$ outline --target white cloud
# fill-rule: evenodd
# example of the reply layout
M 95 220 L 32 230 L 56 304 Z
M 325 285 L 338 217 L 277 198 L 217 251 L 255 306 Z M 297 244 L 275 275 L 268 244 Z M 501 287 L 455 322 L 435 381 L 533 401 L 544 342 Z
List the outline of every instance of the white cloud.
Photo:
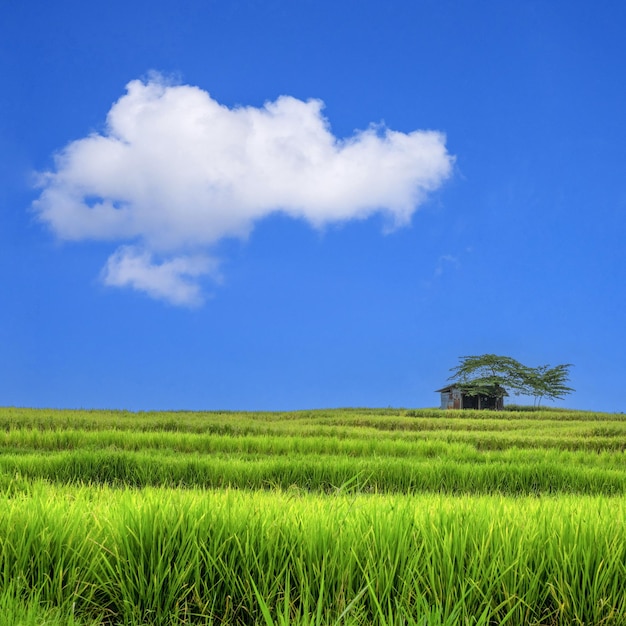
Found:
M 446 151 L 444 135 L 433 131 L 398 132 L 373 126 L 347 139 L 337 139 L 330 130 L 319 100 L 302 101 L 285 95 L 260 107 L 227 108 L 198 87 L 168 84 L 156 75 L 148 81 L 130 81 L 126 93 L 110 109 L 105 132 L 73 141 L 56 155 L 54 170 L 41 175 L 41 195 L 33 205 L 40 218 L 63 240 L 97 239 L 138 244 L 142 249 L 122 247 L 110 258 L 103 274 L 106 285 L 129 286 L 178 304 L 196 303 L 200 298 L 199 278 L 211 269 L 199 270 L 195 263 L 221 238 L 246 236 L 257 221 L 276 211 L 304 220 L 316 227 L 384 212 L 398 227 L 408 223 L 419 204 L 451 174 L 453 159 Z M 170 259 L 154 265 L 152 254 Z
M 163 299 L 177 305 L 190 306 L 200 305 L 203 301 L 199 286 L 193 279 L 203 275 L 216 273 L 216 262 L 203 256 L 180 256 L 160 263 L 154 262 L 151 253 L 128 246 L 122 246 L 109 258 L 102 273 L 103 282 L 107 285 L 121 287 L 132 287 L 158 299 Z

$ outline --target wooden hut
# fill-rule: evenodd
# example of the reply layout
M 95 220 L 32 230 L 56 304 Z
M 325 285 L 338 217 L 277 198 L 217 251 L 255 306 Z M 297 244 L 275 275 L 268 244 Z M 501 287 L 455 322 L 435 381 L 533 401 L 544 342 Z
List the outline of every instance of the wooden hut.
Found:
M 494 386 L 493 393 L 470 395 L 463 392 L 457 384 L 452 384 L 435 391 L 441 394 L 441 409 L 477 409 L 502 410 L 504 407 L 504 396 L 508 395 L 506 391 L 498 386 Z

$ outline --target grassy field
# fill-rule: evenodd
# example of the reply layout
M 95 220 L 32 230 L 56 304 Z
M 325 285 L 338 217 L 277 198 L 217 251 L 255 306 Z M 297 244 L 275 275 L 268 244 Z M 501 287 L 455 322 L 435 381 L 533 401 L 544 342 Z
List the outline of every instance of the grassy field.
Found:
M 626 624 L 626 415 L 568 411 L 443 412 L 438 410 L 349 409 L 282 413 L 134 413 L 111 411 L 64 411 L 0 408 L 0 626 L 6 624 L 159 624 L 320 624 L 443 625 L 464 624 Z

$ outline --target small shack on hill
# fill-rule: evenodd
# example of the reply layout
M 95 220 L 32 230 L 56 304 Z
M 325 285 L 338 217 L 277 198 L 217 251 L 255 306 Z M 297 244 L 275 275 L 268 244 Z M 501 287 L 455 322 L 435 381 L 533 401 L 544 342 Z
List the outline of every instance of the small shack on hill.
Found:
M 508 395 L 506 391 L 501 386 L 495 385 L 492 392 L 472 395 L 465 393 L 457 384 L 452 384 L 435 391 L 441 394 L 441 409 L 477 409 L 502 410 L 504 407 L 504 396 Z

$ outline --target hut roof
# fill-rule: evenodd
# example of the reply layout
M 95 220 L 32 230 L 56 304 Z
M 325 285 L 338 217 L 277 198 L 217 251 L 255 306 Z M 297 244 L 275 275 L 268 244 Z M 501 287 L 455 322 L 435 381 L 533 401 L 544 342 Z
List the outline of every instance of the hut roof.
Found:
M 434 391 L 437 393 L 449 392 L 455 388 L 459 388 L 459 384 L 454 383 Z M 509 395 L 505 389 L 504 392 L 503 396 L 507 396 Z M 493 386 L 496 387 L 501 388 L 498 384 Z
M 448 392 L 455 388 L 459 386 L 455 384 L 452 384 L 437 390 L 435 390 L 436 393 L 443 392 Z

